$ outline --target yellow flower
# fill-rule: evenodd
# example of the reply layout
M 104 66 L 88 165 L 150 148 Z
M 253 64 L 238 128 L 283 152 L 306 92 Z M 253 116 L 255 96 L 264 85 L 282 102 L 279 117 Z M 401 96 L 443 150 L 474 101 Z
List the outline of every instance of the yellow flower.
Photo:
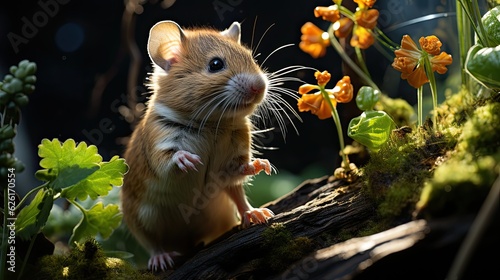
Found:
M 334 23 L 333 27 L 335 36 L 339 38 L 344 38 L 348 36 L 351 32 L 354 25 L 354 22 L 349 19 L 350 18 L 344 17 Z
M 327 93 L 331 103 L 335 107 L 338 102 L 345 103 L 351 101 L 353 96 L 353 87 L 348 76 L 344 76 L 341 80 L 337 82 L 336 87 L 330 90 L 324 88 L 329 81 L 332 75 L 327 71 L 320 72 L 318 71 L 314 74 L 317 81 L 318 85 L 305 84 L 299 87 L 298 93 L 302 96 L 298 99 L 298 103 L 297 105 L 300 112 L 310 111 L 313 114 L 317 115 L 319 119 L 325 119 L 332 116 L 332 112 L 327 101 L 325 101 L 322 91 Z M 317 92 L 309 94 L 314 90 L 318 90 Z
M 328 7 L 319 6 L 315 8 L 314 13 L 315 17 L 319 17 L 321 16 L 323 20 L 329 21 L 331 22 L 335 22 L 340 19 L 340 12 L 337 5 L 332 5 Z
M 358 47 L 362 49 L 366 49 L 375 43 L 375 39 L 373 35 L 372 30 L 376 26 L 379 15 L 379 11 L 375 9 L 368 9 L 364 8 L 362 9 L 358 9 L 354 14 L 355 23 L 349 17 L 343 17 L 334 22 L 333 27 L 334 33 L 336 37 L 341 38 L 345 38 L 354 30 L 349 44 L 353 47 Z
M 361 26 L 356 26 L 353 31 L 353 35 L 350 41 L 350 45 L 353 47 L 358 47 L 361 49 L 366 49 L 373 45 L 375 40 L 372 34 L 371 30 L 365 28 Z
M 372 29 L 376 26 L 379 15 L 379 11 L 375 9 L 371 9 L 365 10 L 366 9 L 361 9 L 357 11 L 356 11 L 354 15 L 356 22 L 358 25 L 368 29 Z
M 353 0 L 354 2 L 358 4 L 359 8 L 363 9 L 364 8 L 370 8 L 375 4 L 376 0 Z
M 444 52 L 439 51 L 442 44 L 437 37 L 433 35 L 425 37 L 421 37 L 419 41 L 422 50 L 418 49 L 417 45 L 408 35 L 404 35 L 402 39 L 400 49 L 395 51 L 395 57 L 392 65 L 394 69 L 401 72 L 401 78 L 406 79 L 411 86 L 418 88 L 429 81 L 424 69 L 424 56 L 429 56 L 429 60 L 431 64 L 432 71 L 435 71 L 442 75 L 447 72 L 446 66 L 452 64 L 452 56 Z
M 326 53 L 326 49 L 330 44 L 328 33 L 322 30 L 311 22 L 306 22 L 301 28 L 302 35 L 300 45 L 299 43 L 299 48 L 303 51 L 309 54 L 314 58 L 318 58 L 324 56 Z

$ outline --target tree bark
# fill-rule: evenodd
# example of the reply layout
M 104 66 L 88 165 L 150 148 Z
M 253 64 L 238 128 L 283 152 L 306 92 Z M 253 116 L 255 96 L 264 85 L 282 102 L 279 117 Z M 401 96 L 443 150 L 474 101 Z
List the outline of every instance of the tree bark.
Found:
M 361 181 L 350 185 L 343 181 L 334 181 L 326 176 L 321 178 L 306 181 L 289 194 L 265 205 L 276 214 L 267 225 L 256 225 L 246 229 L 236 229 L 204 248 L 177 268 L 158 276 L 163 279 L 286 279 L 294 280 L 313 279 L 445 279 L 454 257 L 469 229 L 474 217 L 456 217 L 438 221 L 415 220 L 374 235 L 354 238 L 341 242 L 335 237 L 347 232 L 356 232 L 364 227 L 376 215 L 374 205 L 363 193 Z M 297 261 L 289 264 L 284 271 L 269 271 L 263 263 L 267 261 L 266 256 L 272 249 L 265 245 L 263 233 L 271 224 L 281 224 L 294 238 L 306 237 L 314 242 L 315 248 L 314 252 L 304 255 Z M 496 246 L 495 252 L 498 252 L 500 227 L 498 223 L 491 225 L 481 245 L 475 254 L 474 260 L 464 274 L 465 278 L 484 279 L 488 273 L 499 272 L 492 260 L 480 256 L 484 253 L 493 249 L 492 245 Z M 500 217 L 497 210 L 495 219 Z

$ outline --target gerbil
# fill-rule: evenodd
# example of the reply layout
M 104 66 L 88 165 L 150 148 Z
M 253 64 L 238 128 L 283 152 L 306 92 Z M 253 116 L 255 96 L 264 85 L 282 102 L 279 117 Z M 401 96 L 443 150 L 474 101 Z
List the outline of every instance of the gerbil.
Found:
M 272 169 L 269 161 L 253 158 L 251 134 L 253 127 L 249 117 L 266 96 L 269 85 L 267 77 L 255 62 L 250 50 L 240 44 L 240 25 L 236 22 L 222 32 L 203 28 L 184 30 L 173 21 L 162 21 L 151 27 L 147 50 L 155 68 L 150 85 L 152 92 L 145 114 L 134 130 L 124 156 L 130 167 L 122 188 L 122 206 L 125 222 L 134 236 L 150 253 L 149 268 L 153 270 L 173 268 L 172 256 L 176 254 L 190 254 L 200 243 L 207 244 L 239 224 L 246 226 L 266 223 L 268 218 L 274 215 L 268 208 L 252 208 L 245 195 L 244 185 L 247 177 L 263 171 L 270 175 Z

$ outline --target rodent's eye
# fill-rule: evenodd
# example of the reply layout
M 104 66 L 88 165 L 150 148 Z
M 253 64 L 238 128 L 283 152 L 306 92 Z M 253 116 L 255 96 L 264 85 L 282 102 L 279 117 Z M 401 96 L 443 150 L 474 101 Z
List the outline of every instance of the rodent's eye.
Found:
M 209 72 L 213 73 L 218 72 L 224 69 L 225 68 L 225 64 L 223 60 L 220 58 L 216 57 L 211 59 L 208 65 Z

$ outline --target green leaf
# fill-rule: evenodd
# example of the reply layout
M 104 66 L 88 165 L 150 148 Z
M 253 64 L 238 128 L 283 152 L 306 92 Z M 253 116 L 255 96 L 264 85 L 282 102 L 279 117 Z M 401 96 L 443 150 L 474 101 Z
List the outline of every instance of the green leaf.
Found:
M 496 47 L 484 47 L 480 45 L 476 44 L 469 49 L 465 65 L 466 71 L 479 82 L 489 88 L 494 89 L 500 89 L 500 45 Z
M 367 111 L 372 110 L 378 101 L 379 101 L 380 91 L 379 91 L 368 86 L 362 86 L 359 90 L 356 97 L 356 103 L 359 109 L 363 111 Z
M 108 162 L 104 162 L 100 164 L 100 168 L 84 179 L 75 184 L 70 187 L 63 189 L 60 196 L 70 199 L 74 199 L 75 197 L 81 200 L 85 200 L 88 197 L 95 199 L 99 196 L 107 195 L 112 190 L 113 186 L 119 186 L 123 184 L 123 175 L 127 172 L 128 168 L 124 160 L 115 156 Z
M 489 41 L 493 44 L 492 47 L 500 45 L 500 7 L 496 6 L 484 14 L 481 21 L 484 27 Z
M 42 189 L 38 191 L 35 197 L 30 204 L 23 208 L 18 215 L 15 223 L 16 231 L 16 235 L 25 240 L 29 240 L 33 236 L 38 233 L 45 224 L 48 218 L 53 205 L 53 194 L 52 190 L 48 189 Z
M 348 129 L 348 136 L 366 147 L 372 151 L 378 151 L 383 144 L 388 140 L 392 131 L 395 126 L 395 123 L 389 115 L 382 111 L 367 111 L 369 112 L 364 112 L 358 117 L 352 119 L 349 124 Z
M 83 216 L 79 224 L 75 227 L 72 235 L 70 239 L 70 244 L 81 241 L 90 236 L 94 236 L 99 234 L 104 238 L 108 238 L 115 229 L 120 225 L 122 218 L 122 214 L 119 209 L 118 205 L 111 204 L 104 207 L 103 202 L 97 202 L 91 209 L 87 210 L 79 207 L 83 212 Z
M 36 177 L 41 180 L 50 182 L 50 186 L 57 192 L 61 192 L 62 197 L 72 200 L 76 198 L 83 200 L 90 196 L 93 200 L 99 196 L 106 195 L 112 188 L 112 186 L 120 186 L 123 182 L 123 176 L 127 172 L 128 168 L 124 160 L 115 155 L 109 162 L 102 162 L 102 158 L 97 152 L 97 147 L 93 145 L 88 146 L 83 142 L 77 145 L 74 140 L 70 139 L 61 144 L 57 139 L 50 141 L 45 138 L 39 146 L 40 166 L 46 168 L 36 172 Z
M 58 174 L 59 171 L 65 168 L 73 166 L 79 166 L 83 168 L 90 168 L 95 166 L 102 161 L 102 157 L 97 152 L 97 147 L 93 145 L 87 146 L 85 142 L 80 142 L 77 147 L 74 139 L 68 139 L 62 145 L 58 139 L 54 139 L 51 141 L 47 139 L 43 139 L 41 144 L 39 146 L 39 151 L 38 153 L 41 158 L 40 165 L 42 168 L 51 169 L 54 173 Z

